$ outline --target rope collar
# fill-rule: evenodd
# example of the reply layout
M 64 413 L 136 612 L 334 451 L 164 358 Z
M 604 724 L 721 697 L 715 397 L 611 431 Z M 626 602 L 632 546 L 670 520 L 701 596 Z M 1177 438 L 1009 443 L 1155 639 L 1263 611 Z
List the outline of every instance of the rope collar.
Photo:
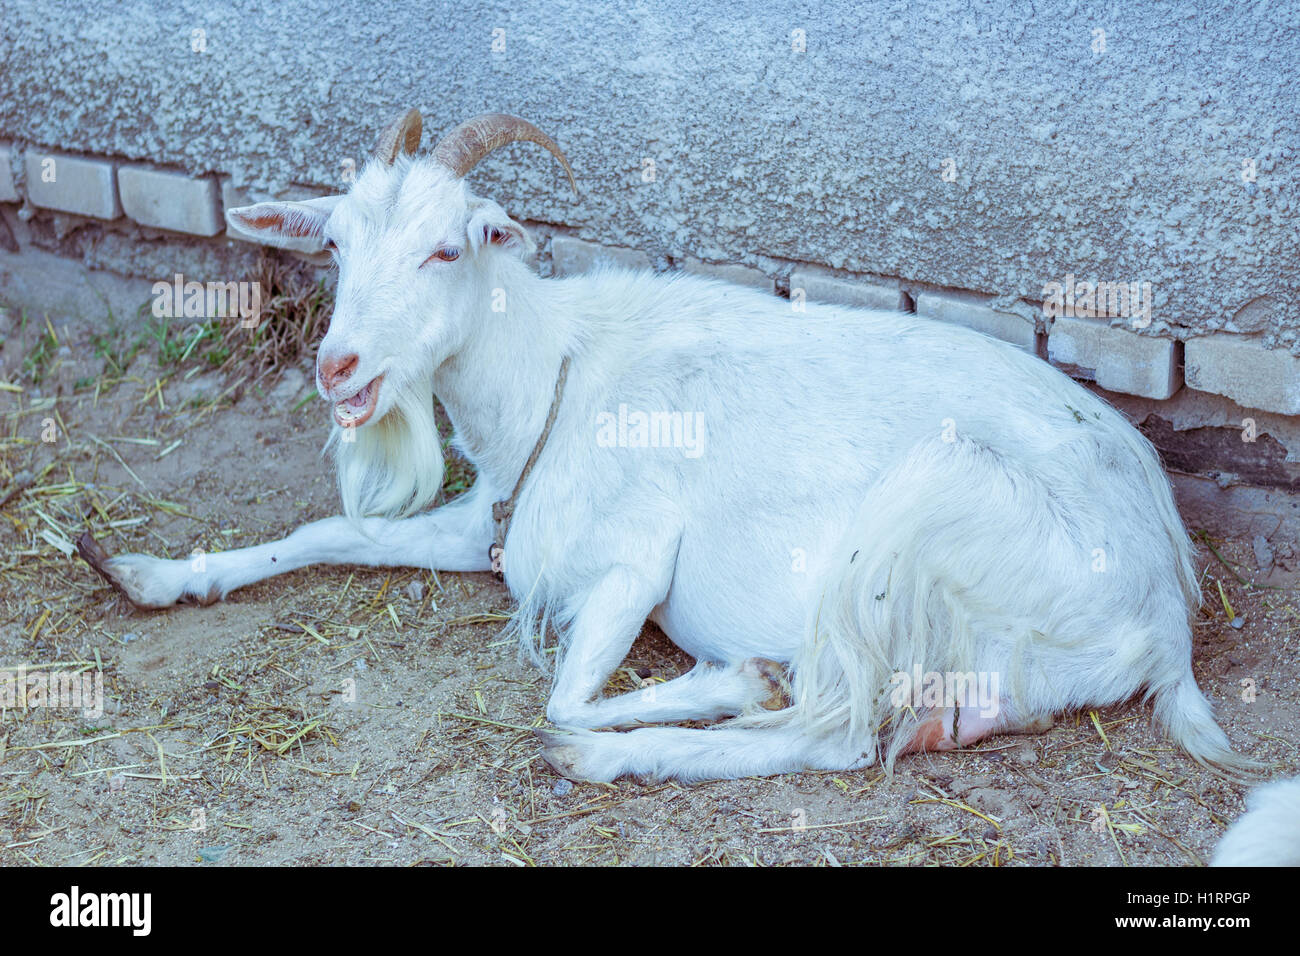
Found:
M 509 498 L 503 501 L 496 501 L 492 507 L 492 515 L 495 528 L 494 541 L 489 550 L 492 571 L 499 579 L 503 579 L 502 563 L 506 538 L 517 501 L 531 472 L 544 448 L 558 414 L 570 365 L 570 356 L 566 355 L 562 360 L 556 382 L 554 394 L 546 422 Z

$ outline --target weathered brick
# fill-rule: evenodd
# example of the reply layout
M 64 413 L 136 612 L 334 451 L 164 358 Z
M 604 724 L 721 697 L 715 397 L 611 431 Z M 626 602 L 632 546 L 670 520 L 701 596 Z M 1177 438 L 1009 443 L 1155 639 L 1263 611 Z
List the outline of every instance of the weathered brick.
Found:
M 138 166 L 126 166 L 118 169 L 118 186 L 122 207 L 128 216 L 142 225 L 203 236 L 213 236 L 222 231 L 223 224 L 218 213 L 216 183 L 210 178 L 192 178 L 180 173 L 160 171 Z
M 1175 342 L 1169 339 L 1143 336 L 1109 325 L 1105 321 L 1061 316 L 1056 318 L 1049 330 L 1047 344 L 1049 361 L 1076 377 L 1090 379 L 1107 390 L 1156 399 L 1170 398 L 1182 385 L 1177 366 Z
M 773 278 L 754 268 L 738 264 L 719 264 L 707 263 L 697 259 L 686 257 L 681 264 L 683 271 L 693 274 L 759 289 L 769 292 L 775 292 L 775 283 Z
M 989 307 L 984 300 L 931 292 L 922 292 L 916 296 L 916 308 L 917 314 L 943 321 L 962 325 L 1006 341 L 1030 353 L 1036 352 L 1036 337 L 1034 324 L 1018 315 L 997 311 Z
M 122 215 L 112 163 L 101 160 L 93 160 L 29 148 L 24 155 L 27 198 L 35 206 L 107 220 L 115 219 Z
M 566 236 L 555 236 L 550 244 L 554 276 L 571 276 L 587 272 L 599 264 L 610 264 L 631 269 L 648 269 L 652 267 L 648 255 L 642 251 L 620 247 L 607 247 Z
M 11 144 L 0 140 L 0 202 L 15 202 L 19 200 L 13 176 L 11 163 L 13 152 Z
M 1188 340 L 1185 347 L 1185 372 L 1187 385 L 1195 390 L 1224 395 L 1238 404 L 1249 408 L 1286 415 L 1300 415 L 1300 359 L 1283 350 L 1263 348 L 1258 341 L 1228 334 L 1217 334 Z
M 839 277 L 810 266 L 801 266 L 792 271 L 790 278 L 790 292 L 792 302 L 797 300 L 798 291 L 802 291 L 807 300 L 871 309 L 906 311 L 905 297 L 900 289 L 868 280 L 852 280 Z

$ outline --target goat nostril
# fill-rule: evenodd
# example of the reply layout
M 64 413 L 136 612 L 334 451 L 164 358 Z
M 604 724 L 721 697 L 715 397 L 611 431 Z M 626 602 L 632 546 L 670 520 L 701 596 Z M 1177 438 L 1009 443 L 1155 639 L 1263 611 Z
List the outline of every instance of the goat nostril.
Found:
M 359 360 L 356 354 L 337 359 L 328 360 L 320 365 L 320 376 L 323 384 L 327 387 L 332 387 L 346 381 L 353 374 Z

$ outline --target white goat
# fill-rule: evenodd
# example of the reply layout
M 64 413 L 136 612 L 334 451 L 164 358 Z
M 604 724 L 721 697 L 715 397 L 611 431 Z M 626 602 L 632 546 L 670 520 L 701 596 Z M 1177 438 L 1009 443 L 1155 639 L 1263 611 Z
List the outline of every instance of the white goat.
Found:
M 1300 866 L 1300 776 L 1287 780 L 1277 781 L 1258 788 L 1247 797 L 1247 813 L 1234 822 L 1219 843 L 1212 860 L 1212 866 Z
M 529 237 L 495 202 L 472 195 L 462 177 L 489 150 L 521 138 L 542 144 L 569 168 L 555 143 L 527 122 L 498 114 L 476 118 L 451 132 L 428 158 L 415 158 L 422 122 L 413 110 L 385 130 L 373 159 L 346 196 L 230 209 L 230 222 L 270 243 L 312 237 L 340 266 L 334 318 L 317 354 L 317 389 L 335 409 L 332 443 L 345 515 L 307 524 L 282 541 L 208 556 L 201 572 L 187 561 L 104 554 L 88 539 L 82 553 L 138 607 L 161 608 L 182 600 L 216 601 L 240 586 L 317 562 L 488 571 L 494 506 L 524 479 L 504 546 L 504 580 L 520 604 L 514 624 L 534 657 L 550 623 L 560 639 L 548 717 L 563 730 L 541 733 L 546 760 L 570 777 L 608 781 L 624 774 L 697 780 L 823 768 L 849 770 L 917 750 L 958 748 L 992 734 L 1045 729 L 1056 712 L 1123 701 L 1144 690 L 1160 723 L 1198 762 L 1242 767 L 1193 679 L 1188 608 L 1199 599 L 1188 539 L 1152 447 L 1110 406 L 1045 363 L 993 338 L 916 316 L 809 304 L 801 315 L 779 298 L 700 278 L 609 270 L 545 281 L 524 264 Z M 682 678 L 610 699 L 599 694 L 648 618 L 699 662 Z M 435 393 L 450 413 L 457 446 L 479 472 L 472 490 L 427 513 L 444 471 L 432 406 Z M 901 677 L 933 675 L 994 684 L 992 701 L 891 694 Z M 711 729 L 665 727 L 594 733 L 592 729 L 738 717 Z M 531 470 L 526 468 L 555 403 L 554 424 Z

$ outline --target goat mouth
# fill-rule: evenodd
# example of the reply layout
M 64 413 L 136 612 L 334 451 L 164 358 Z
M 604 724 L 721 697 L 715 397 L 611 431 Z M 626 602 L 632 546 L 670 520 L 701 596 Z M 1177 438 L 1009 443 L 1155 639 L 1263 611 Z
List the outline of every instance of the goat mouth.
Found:
M 336 403 L 333 410 L 334 418 L 338 425 L 345 428 L 352 428 L 360 426 L 370 419 L 376 407 L 383 376 L 378 376 L 363 387 L 359 392 L 347 399 Z

